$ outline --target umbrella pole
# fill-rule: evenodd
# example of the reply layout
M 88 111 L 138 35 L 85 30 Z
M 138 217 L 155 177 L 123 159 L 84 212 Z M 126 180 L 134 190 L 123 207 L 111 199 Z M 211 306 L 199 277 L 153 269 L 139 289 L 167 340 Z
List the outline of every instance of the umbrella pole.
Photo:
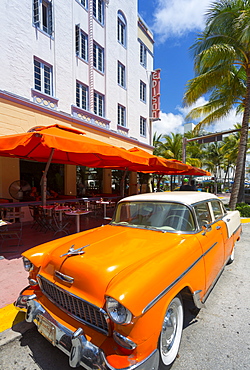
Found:
M 127 174 L 128 170 L 126 169 L 124 172 L 124 173 L 121 180 L 120 187 L 120 194 L 123 198 L 125 194 L 125 178 Z
M 41 191 L 42 205 L 45 206 L 46 204 L 47 185 L 47 174 L 49 167 L 51 163 L 54 152 L 54 150 L 56 149 L 52 148 L 49 158 L 46 164 L 45 171 L 44 169 L 40 184 L 41 186 Z

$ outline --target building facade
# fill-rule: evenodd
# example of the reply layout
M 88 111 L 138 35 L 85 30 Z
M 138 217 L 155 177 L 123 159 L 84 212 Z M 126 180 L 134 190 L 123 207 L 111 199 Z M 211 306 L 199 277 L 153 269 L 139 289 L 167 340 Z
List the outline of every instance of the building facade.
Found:
M 83 130 L 90 137 L 128 149 L 137 146 L 150 152 L 152 151 L 151 92 L 151 74 L 153 70 L 153 35 L 139 15 L 137 0 L 105 0 L 69 0 L 65 1 L 53 0 L 34 0 L 12 1 L 2 0 L 2 9 L 0 17 L 1 30 L 0 34 L 1 46 L 0 81 L 0 135 L 9 135 L 26 132 L 34 126 L 45 126 L 57 123 Z M 0 196 L 8 197 L 5 186 L 20 177 L 20 159 L 9 159 L 1 157 L 0 162 L 0 173 L 1 177 Z M 75 195 L 75 166 L 65 166 L 64 193 Z M 110 191 L 111 185 L 104 182 L 105 191 Z

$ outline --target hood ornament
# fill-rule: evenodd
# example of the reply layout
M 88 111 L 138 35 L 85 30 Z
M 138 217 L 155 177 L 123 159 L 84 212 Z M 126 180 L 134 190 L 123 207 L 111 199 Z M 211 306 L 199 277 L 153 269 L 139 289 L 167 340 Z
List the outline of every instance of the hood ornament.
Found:
M 83 254 L 86 252 L 83 249 L 89 246 L 89 245 L 90 244 L 86 245 L 77 249 L 74 249 L 74 245 L 72 245 L 69 249 L 67 253 L 61 255 L 60 257 L 68 256 L 79 255 Z

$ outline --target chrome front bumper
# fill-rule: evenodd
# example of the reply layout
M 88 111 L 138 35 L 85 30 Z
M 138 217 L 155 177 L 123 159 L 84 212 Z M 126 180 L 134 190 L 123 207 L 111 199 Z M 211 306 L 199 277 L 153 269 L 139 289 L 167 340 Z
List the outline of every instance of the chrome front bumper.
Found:
M 33 322 L 38 326 L 38 331 L 48 339 L 53 345 L 57 347 L 69 356 L 69 365 L 73 368 L 80 366 L 84 367 L 87 370 L 118 370 L 108 363 L 102 350 L 87 340 L 82 328 L 77 329 L 75 332 L 70 331 L 69 329 L 58 322 L 35 300 L 36 296 L 32 295 L 28 296 L 20 295 L 15 304 L 19 309 L 26 309 L 26 322 Z M 119 370 L 157 370 L 159 362 L 159 353 L 157 349 L 143 361 L 125 368 L 119 368 Z

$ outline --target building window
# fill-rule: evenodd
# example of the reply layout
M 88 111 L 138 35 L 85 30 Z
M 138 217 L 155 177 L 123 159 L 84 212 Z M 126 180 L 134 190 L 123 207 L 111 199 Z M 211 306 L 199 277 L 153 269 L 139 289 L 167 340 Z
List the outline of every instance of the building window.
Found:
M 118 119 L 118 125 L 125 127 L 126 127 L 126 120 L 125 111 L 125 107 L 122 106 L 118 104 L 118 116 L 117 121 Z
M 47 34 L 52 35 L 53 30 L 52 11 L 52 1 L 48 0 L 33 0 L 33 24 L 37 27 L 38 27 Z
M 76 55 L 86 61 L 88 60 L 88 36 L 80 29 L 80 25 L 79 24 L 75 26 L 75 30 L 76 50 Z
M 142 117 L 140 117 L 140 135 L 144 137 L 146 137 L 146 119 Z
M 117 26 L 117 39 L 119 43 L 120 43 L 124 46 L 126 46 L 126 20 L 121 11 L 118 11 Z
M 104 71 L 104 49 L 98 45 L 96 44 L 94 44 L 93 47 L 93 64 L 96 69 L 103 73 Z
M 94 113 L 99 116 L 104 117 L 104 96 L 96 92 L 94 92 Z
M 78 82 L 76 84 L 76 105 L 81 108 L 85 110 L 88 110 L 88 87 Z
M 140 100 L 145 103 L 146 103 L 146 84 L 142 81 L 140 81 Z
M 104 22 L 104 5 L 103 0 L 93 0 L 93 15 L 102 25 Z
M 52 87 L 52 67 L 37 60 L 34 60 L 34 89 L 46 94 L 51 95 L 53 94 Z
M 125 88 L 126 84 L 125 83 L 125 66 L 123 65 L 119 62 L 118 63 L 117 77 L 117 81 L 119 85 Z
M 147 66 L 147 49 L 145 45 L 141 42 L 140 43 L 140 63 L 145 69 Z
M 77 0 L 83 7 L 87 9 L 88 7 L 88 1 L 86 0 Z

